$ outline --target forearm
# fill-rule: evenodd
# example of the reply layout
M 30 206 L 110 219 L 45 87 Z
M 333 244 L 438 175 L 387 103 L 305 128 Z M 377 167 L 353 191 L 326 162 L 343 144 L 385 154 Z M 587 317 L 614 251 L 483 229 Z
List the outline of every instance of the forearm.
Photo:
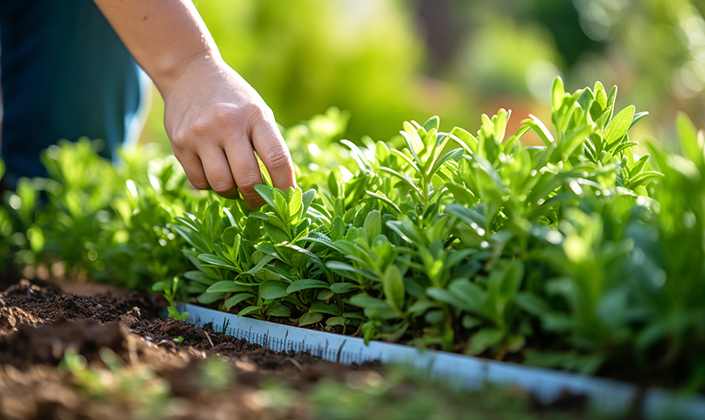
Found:
M 102 12 L 140 66 L 147 72 L 163 95 L 167 93 L 171 85 L 191 67 L 208 67 L 221 59 L 213 40 L 201 18 L 190 0 L 94 0 Z
M 282 190 L 295 186 L 294 170 L 288 150 L 270 110 L 256 91 L 243 79 L 222 61 L 212 38 L 190 0 L 94 0 L 140 66 L 150 75 L 165 100 L 165 129 L 171 141 L 175 156 L 181 163 L 189 179 L 196 188 L 205 189 L 210 188 L 227 198 L 236 198 L 239 192 L 251 208 L 259 208 L 264 202 L 253 186 L 262 183 L 259 165 L 255 153 L 261 158 L 269 172 L 274 186 Z

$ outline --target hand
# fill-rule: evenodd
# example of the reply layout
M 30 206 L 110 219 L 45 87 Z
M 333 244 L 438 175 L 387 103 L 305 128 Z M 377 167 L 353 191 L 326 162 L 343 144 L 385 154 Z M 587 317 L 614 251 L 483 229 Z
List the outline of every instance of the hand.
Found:
M 272 112 L 253 88 L 225 63 L 218 59 L 208 59 L 195 61 L 183 71 L 175 81 L 162 91 L 165 103 L 165 125 L 175 156 L 180 162 L 193 186 L 199 189 L 211 189 L 225 198 L 236 198 L 239 191 L 249 208 L 258 210 L 265 202 L 255 190 L 254 186 L 262 183 L 259 165 L 255 157 L 255 151 L 266 167 L 275 187 L 284 190 L 296 186 L 293 166 L 288 149 L 278 129 Z

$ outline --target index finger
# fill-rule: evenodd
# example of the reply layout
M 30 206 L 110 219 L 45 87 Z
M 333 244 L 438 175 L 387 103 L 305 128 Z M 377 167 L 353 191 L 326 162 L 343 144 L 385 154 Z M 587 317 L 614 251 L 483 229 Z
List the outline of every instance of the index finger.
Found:
M 296 188 L 296 183 L 293 164 L 288 148 L 275 123 L 265 120 L 259 122 L 253 127 L 251 135 L 252 143 L 255 150 L 269 172 L 273 185 L 280 190 L 285 191 L 290 187 Z

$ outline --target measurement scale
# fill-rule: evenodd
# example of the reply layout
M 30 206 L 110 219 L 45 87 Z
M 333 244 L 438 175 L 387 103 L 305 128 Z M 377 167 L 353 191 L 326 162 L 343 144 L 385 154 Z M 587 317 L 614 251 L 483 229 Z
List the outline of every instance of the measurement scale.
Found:
M 542 403 L 550 403 L 566 392 L 588 396 L 591 406 L 598 411 L 609 413 L 625 413 L 639 393 L 637 385 L 567 372 L 523 366 L 516 364 L 432 350 L 421 350 L 410 346 L 374 341 L 366 345 L 361 338 L 312 330 L 243 317 L 184 303 L 176 303 L 179 312 L 188 311 L 188 323 L 200 327 L 210 322 L 214 331 L 233 336 L 278 352 L 306 352 L 324 360 L 346 364 L 360 364 L 366 361 L 375 361 L 412 366 L 427 371 L 432 378 L 444 378 L 444 381 L 468 389 L 477 390 L 488 384 L 517 386 L 529 391 Z M 705 419 L 705 398 L 697 396 L 683 396 L 661 389 L 652 389 L 645 392 L 641 403 L 644 415 L 650 419 L 670 418 Z

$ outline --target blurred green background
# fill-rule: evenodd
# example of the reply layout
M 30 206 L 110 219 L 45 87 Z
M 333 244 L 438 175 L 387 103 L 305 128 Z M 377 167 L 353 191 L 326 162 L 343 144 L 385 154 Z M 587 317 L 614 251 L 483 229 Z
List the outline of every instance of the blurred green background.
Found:
M 548 101 L 553 77 L 561 74 L 569 91 L 601 81 L 606 86 L 619 85 L 621 107 L 631 103 L 652 114 L 639 128 L 641 132 L 660 139 L 670 137 L 677 110 L 684 111 L 702 128 L 705 124 L 705 0 L 515 0 L 475 1 L 459 0 L 195 0 L 195 4 L 209 28 L 225 60 L 259 91 L 285 128 L 336 105 L 352 116 L 345 137 L 355 141 L 364 135 L 386 140 L 399 131 L 403 119 L 425 120 L 431 115 L 440 115 L 445 129 L 457 124 L 474 131 L 480 125 L 479 113 L 494 113 L 500 107 L 512 109 L 514 128 L 530 113 L 549 121 Z M 168 143 L 162 124 L 163 104 L 157 94 L 142 140 Z

